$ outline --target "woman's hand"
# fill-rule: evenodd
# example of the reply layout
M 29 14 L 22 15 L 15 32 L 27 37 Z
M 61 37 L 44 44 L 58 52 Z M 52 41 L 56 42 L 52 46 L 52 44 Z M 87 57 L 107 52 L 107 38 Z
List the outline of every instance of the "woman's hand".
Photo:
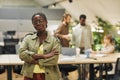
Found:
M 32 64 L 38 64 L 38 60 L 34 60 L 33 59 Z
M 62 35 L 62 38 L 67 40 L 70 41 L 71 40 L 71 36 L 69 35 Z
M 32 58 L 36 59 L 35 60 L 39 59 L 43 59 L 51 57 L 55 55 L 58 55 L 59 54 L 57 50 L 56 52 L 56 49 L 53 49 L 50 53 L 46 54 L 36 54 L 32 55 Z
M 57 50 L 56 52 L 56 49 L 53 49 L 50 53 L 44 55 L 44 58 L 48 58 L 54 56 L 54 55 L 58 55 L 59 54 Z
M 31 56 L 33 57 L 31 58 L 34 58 L 36 60 L 37 59 L 44 58 L 43 55 L 39 54 L 35 54 Z

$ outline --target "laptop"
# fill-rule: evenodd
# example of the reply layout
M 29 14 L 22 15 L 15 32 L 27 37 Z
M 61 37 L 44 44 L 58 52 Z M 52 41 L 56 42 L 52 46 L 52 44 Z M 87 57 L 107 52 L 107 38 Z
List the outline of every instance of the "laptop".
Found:
M 76 54 L 76 48 L 63 47 L 62 46 L 61 51 L 62 55 L 71 56 L 77 55 Z

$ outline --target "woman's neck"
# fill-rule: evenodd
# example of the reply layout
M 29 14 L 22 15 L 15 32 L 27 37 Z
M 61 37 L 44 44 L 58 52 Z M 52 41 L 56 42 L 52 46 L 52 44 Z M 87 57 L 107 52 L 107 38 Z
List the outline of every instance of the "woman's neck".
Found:
M 44 42 L 47 37 L 47 32 L 45 31 L 43 32 L 38 32 L 37 35 L 39 37 L 40 45 Z
M 47 32 L 45 31 L 40 31 L 42 32 L 37 32 L 37 36 L 39 37 L 43 37 L 46 36 Z
M 111 45 L 110 43 L 103 44 L 105 45 L 103 46 L 107 47 Z

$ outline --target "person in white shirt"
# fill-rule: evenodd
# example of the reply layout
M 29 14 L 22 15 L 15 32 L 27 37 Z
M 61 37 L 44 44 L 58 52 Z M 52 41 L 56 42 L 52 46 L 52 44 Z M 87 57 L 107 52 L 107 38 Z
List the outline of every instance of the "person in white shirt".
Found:
M 80 53 L 84 54 L 85 52 L 83 51 L 90 49 L 88 50 L 92 50 L 92 45 L 94 42 L 92 36 L 91 28 L 86 22 L 86 15 L 85 14 L 81 14 L 79 17 L 79 24 L 73 28 L 72 38 L 72 42 L 75 47 L 80 48 Z M 82 65 L 82 73 L 80 74 L 85 73 L 85 77 L 87 78 L 88 76 L 89 66 L 87 65 Z M 82 79 L 84 80 L 83 77 Z M 85 80 L 87 80 L 86 78 Z
M 73 28 L 73 30 L 72 41 L 74 46 L 80 48 L 81 53 L 85 53 L 84 52 L 85 49 L 89 49 L 92 48 L 92 44 L 94 43 L 92 35 L 91 28 L 87 23 L 86 25 L 86 15 L 82 14 L 81 16 L 80 14 L 79 21 L 80 23 L 78 25 Z

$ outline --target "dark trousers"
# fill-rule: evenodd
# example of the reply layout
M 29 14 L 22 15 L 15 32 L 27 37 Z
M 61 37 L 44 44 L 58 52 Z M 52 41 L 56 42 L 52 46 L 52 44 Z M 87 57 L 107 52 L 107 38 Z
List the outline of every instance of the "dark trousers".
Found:
M 69 64 L 60 64 L 59 67 L 60 71 L 66 73 L 64 74 L 68 75 L 68 73 L 73 71 L 76 70 L 77 70 L 78 66 Z
M 32 78 L 24 77 L 24 80 L 41 80 L 45 80 L 45 74 L 43 73 L 34 73 L 33 75 L 33 79 Z
M 85 47 L 84 49 L 84 47 L 80 47 L 80 54 L 84 54 Z

